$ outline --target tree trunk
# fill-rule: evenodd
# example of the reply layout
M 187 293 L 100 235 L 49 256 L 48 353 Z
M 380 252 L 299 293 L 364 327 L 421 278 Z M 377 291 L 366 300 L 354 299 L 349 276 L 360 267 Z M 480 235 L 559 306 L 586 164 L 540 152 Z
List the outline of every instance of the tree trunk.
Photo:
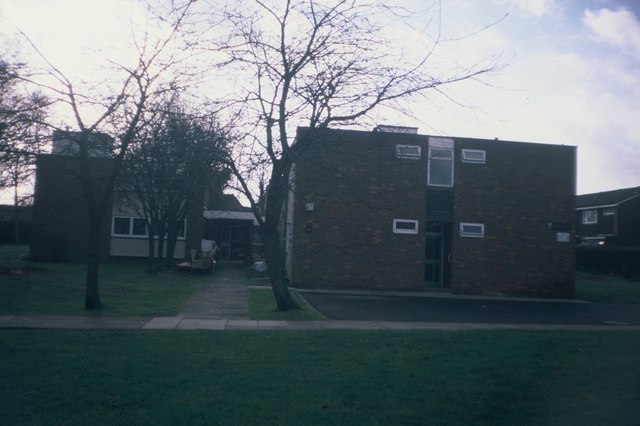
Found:
M 147 239 L 148 245 L 147 271 L 147 273 L 152 274 L 156 274 L 155 246 L 154 241 L 154 234 L 150 228 L 147 233 L 149 234 Z
M 287 286 L 285 263 L 284 254 L 282 248 L 278 225 L 281 219 L 284 205 L 284 201 L 288 193 L 288 172 L 290 167 L 280 168 L 279 173 L 274 169 L 270 178 L 265 209 L 265 221 L 260 225 L 260 230 L 265 246 L 265 251 L 268 267 L 268 272 L 273 292 L 275 297 L 278 311 L 285 311 L 298 308 L 292 298 Z
M 276 301 L 278 311 L 285 311 L 299 308 L 292 298 L 287 285 L 285 265 L 277 224 L 271 223 L 265 223 L 261 230 L 264 243 L 268 267 L 268 274 L 270 279 L 271 285 Z
M 99 294 L 98 285 L 99 259 L 99 253 L 101 238 L 100 234 L 102 221 L 100 215 L 90 214 L 89 235 L 89 241 L 87 265 L 86 285 L 85 290 L 85 310 L 99 309 L 102 305 Z
M 158 233 L 157 244 L 156 266 L 156 270 L 160 272 L 163 268 L 164 264 L 163 260 L 164 258 L 164 247 L 165 233 Z
M 165 267 L 168 268 L 172 267 L 174 264 L 175 251 L 177 243 L 178 229 L 174 226 L 170 226 L 167 232 L 167 241 L 166 246 L 167 244 L 166 254 L 164 262 Z
M 21 244 L 21 239 L 19 223 L 18 190 L 18 186 L 14 184 L 14 194 L 13 217 L 13 221 L 14 241 L 16 245 Z
M 272 288 L 276 301 L 278 311 L 286 311 L 299 308 L 293 299 L 288 289 L 286 281 L 286 276 L 284 266 L 284 261 L 280 247 L 278 236 L 276 231 L 275 239 L 269 238 L 265 244 L 267 263 L 269 267 L 268 272 Z

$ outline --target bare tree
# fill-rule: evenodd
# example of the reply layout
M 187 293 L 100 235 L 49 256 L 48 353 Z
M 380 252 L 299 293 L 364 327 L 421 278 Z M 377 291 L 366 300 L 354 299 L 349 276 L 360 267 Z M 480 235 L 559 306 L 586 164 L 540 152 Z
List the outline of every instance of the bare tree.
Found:
M 21 75 L 24 71 L 24 66 L 20 64 L 11 64 L 0 59 L 0 188 L 13 188 L 13 205 L 14 239 L 17 245 L 21 242 L 20 230 L 18 220 L 18 206 L 28 200 L 28 196 L 21 196 L 19 190 L 20 186 L 31 178 L 34 171 L 35 157 L 43 148 L 47 129 L 44 124 L 49 104 L 48 99 L 38 92 L 28 92 L 26 88 L 21 88 Z
M 221 183 L 219 179 L 211 179 L 225 175 L 222 164 L 226 155 L 228 140 L 226 134 L 213 115 L 198 116 L 188 112 L 177 100 L 171 99 L 158 107 L 154 117 L 133 142 L 127 155 L 122 176 L 119 178 L 120 186 L 129 190 L 124 194 L 127 204 L 137 212 L 146 221 L 149 246 L 149 255 L 148 272 L 153 273 L 163 266 L 169 266 L 173 260 L 177 238 L 194 203 L 204 197 L 205 188 L 212 180 Z M 166 253 L 164 245 L 165 237 L 167 242 Z
M 292 143 L 293 126 L 298 125 L 318 129 L 339 125 L 358 124 L 384 107 L 406 113 L 405 100 L 439 90 L 445 85 L 476 78 L 495 69 L 494 63 L 450 67 L 445 70 L 432 67 L 434 55 L 442 40 L 437 33 L 422 50 L 414 49 L 413 54 L 402 48 L 402 43 L 386 34 L 381 18 L 406 18 L 408 11 L 387 7 L 383 3 L 346 0 L 327 2 L 316 0 L 288 0 L 279 3 L 257 0 L 241 3 L 226 12 L 226 20 L 232 26 L 230 35 L 214 51 L 226 53 L 226 74 L 243 76 L 237 84 L 246 89 L 243 95 L 244 115 L 249 129 L 242 148 L 237 147 L 229 161 L 240 189 L 251 203 L 265 246 L 271 284 L 279 311 L 296 307 L 287 287 L 282 243 L 279 230 L 284 202 L 289 188 L 289 176 L 298 151 L 305 148 Z M 260 170 L 266 170 L 268 177 L 264 217 L 260 214 L 254 181 Z M 421 45 L 417 38 L 413 43 Z
M 98 271 L 99 267 L 99 250 L 102 238 L 101 227 L 108 211 L 116 179 L 121 169 L 128 148 L 146 122 L 148 105 L 157 97 L 180 86 L 179 79 L 173 69 L 181 63 L 183 50 L 173 44 L 184 19 L 188 16 L 193 0 L 186 0 L 180 4 L 171 3 L 172 8 L 167 10 L 155 32 L 161 35 L 154 39 L 148 32 L 139 40 L 135 40 L 138 55 L 133 66 L 110 63 L 115 69 L 110 81 L 119 83 L 110 83 L 106 89 L 104 84 L 99 84 L 97 89 L 75 83 L 58 67 L 49 61 L 44 54 L 27 38 L 33 48 L 48 67 L 46 76 L 51 80 L 44 83 L 42 79 L 32 81 L 49 91 L 54 98 L 67 106 L 73 118 L 75 131 L 68 133 L 78 152 L 77 159 L 80 172 L 79 178 L 89 217 L 89 227 L 87 259 L 87 269 L 84 307 L 88 310 L 99 308 L 102 304 L 99 293 Z M 93 166 L 92 145 L 101 138 L 95 136 L 100 133 L 117 135 L 118 139 L 114 146 L 109 167 L 99 172 Z

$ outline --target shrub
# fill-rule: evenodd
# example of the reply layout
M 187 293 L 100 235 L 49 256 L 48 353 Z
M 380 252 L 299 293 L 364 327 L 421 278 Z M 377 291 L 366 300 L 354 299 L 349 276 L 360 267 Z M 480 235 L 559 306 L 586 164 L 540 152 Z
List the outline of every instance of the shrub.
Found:
M 578 246 L 576 250 L 576 266 L 578 271 L 600 274 L 612 274 L 621 276 L 630 279 L 640 279 L 640 247 L 622 247 L 600 246 Z

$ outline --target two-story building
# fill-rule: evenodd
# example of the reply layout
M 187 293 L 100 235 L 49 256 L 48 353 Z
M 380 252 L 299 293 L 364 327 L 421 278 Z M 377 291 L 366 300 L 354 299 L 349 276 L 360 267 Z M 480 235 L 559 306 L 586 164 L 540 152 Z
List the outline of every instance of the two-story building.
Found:
M 575 282 L 574 263 L 576 164 L 576 148 L 569 146 L 421 135 L 414 128 L 379 126 L 373 131 L 298 128 L 296 158 L 291 177 L 291 188 L 285 216 L 286 270 L 293 285 L 306 288 L 347 288 L 421 291 L 427 288 L 444 288 L 456 293 L 556 297 L 573 297 Z
M 577 225 L 577 237 L 580 245 L 602 245 L 624 247 L 640 247 L 640 187 L 634 187 L 609 191 L 581 195 L 577 196 L 577 215 L 576 219 Z

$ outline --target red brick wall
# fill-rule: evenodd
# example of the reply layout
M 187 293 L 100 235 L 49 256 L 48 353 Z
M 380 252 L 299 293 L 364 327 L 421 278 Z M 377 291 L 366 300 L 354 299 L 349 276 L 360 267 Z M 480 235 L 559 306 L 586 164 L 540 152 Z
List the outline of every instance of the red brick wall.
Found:
M 575 250 L 574 246 L 575 228 L 575 148 L 563 146 L 466 139 L 456 139 L 454 206 L 454 223 L 452 249 L 452 291 L 464 293 L 493 293 L 509 295 L 563 297 L 573 297 L 575 282 Z M 485 238 L 460 238 L 459 222 L 485 223 Z M 460 157 L 462 148 L 486 150 L 486 164 L 463 163 Z M 556 242 L 557 231 L 547 230 L 548 222 L 570 224 L 571 243 Z
M 45 261 L 86 261 L 89 225 L 87 209 L 79 177 L 79 166 L 77 158 L 73 157 L 53 155 L 42 155 L 37 158 L 36 180 L 30 253 L 32 260 Z M 111 209 L 109 206 L 103 226 L 103 245 L 100 251 L 101 261 L 107 261 L 109 254 Z M 92 170 L 97 173 L 105 171 L 109 160 L 102 158 L 93 158 Z
M 299 140 L 310 145 L 296 165 L 296 176 L 293 250 L 294 254 L 292 280 L 295 285 L 307 287 L 336 287 L 422 290 L 424 277 L 424 231 L 426 212 L 426 166 L 425 159 L 426 136 L 345 131 L 333 131 L 317 140 Z M 392 230 L 394 218 L 419 220 L 419 235 L 394 234 Z M 396 144 L 422 144 L 422 158 L 418 160 L 396 159 Z M 306 203 L 313 203 L 314 211 L 305 211 Z
M 427 136 L 334 130 L 312 139 L 299 132 L 299 144 L 306 144 L 296 165 L 296 176 L 293 235 L 293 265 L 291 277 L 294 285 L 305 287 L 423 290 L 424 286 L 425 233 L 427 216 Z M 559 297 L 572 297 L 574 292 L 575 182 L 575 147 L 456 138 L 454 175 L 451 271 L 444 274 L 453 291 L 461 293 Z M 393 234 L 392 227 L 393 218 L 419 220 L 419 235 Z M 459 222 L 476 222 L 485 224 L 485 238 L 463 238 L 459 236 Z M 395 144 L 413 144 L 422 146 L 421 160 L 396 159 Z M 486 164 L 461 163 L 461 148 L 486 149 Z M 570 243 L 556 242 L 557 232 L 546 229 L 549 222 L 570 225 Z M 306 203 L 313 203 L 313 211 L 306 211 Z

